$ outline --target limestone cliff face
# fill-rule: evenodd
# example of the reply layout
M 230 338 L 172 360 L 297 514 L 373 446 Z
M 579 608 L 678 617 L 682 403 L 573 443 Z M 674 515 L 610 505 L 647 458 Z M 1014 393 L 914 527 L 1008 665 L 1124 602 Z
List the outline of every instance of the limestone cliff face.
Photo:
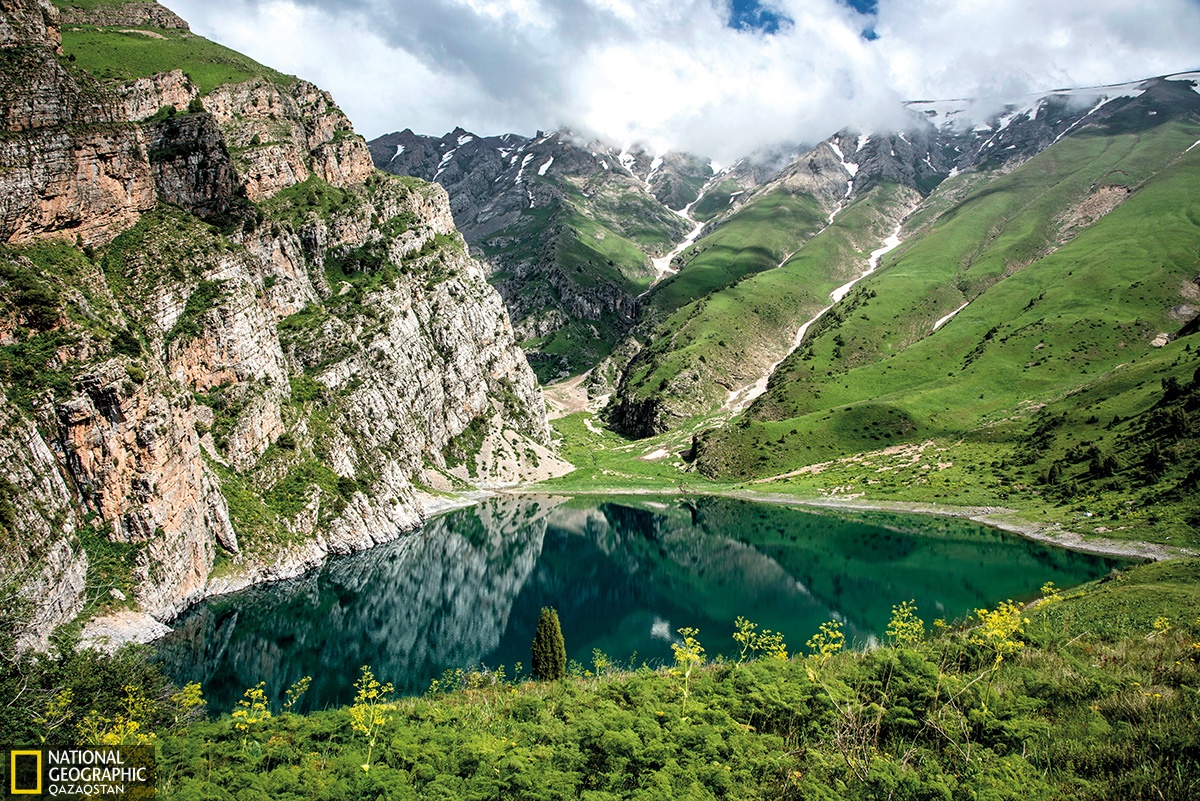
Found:
M 61 36 L 59 26 L 59 11 L 47 0 L 0 0 L 0 47 L 6 48 L 19 45 L 32 45 L 57 50 L 61 44 Z
M 137 79 L 124 85 L 115 87 L 114 93 L 122 105 L 121 112 L 124 118 L 130 121 L 139 121 L 155 115 L 161 108 L 169 106 L 179 112 L 187 109 L 191 101 L 197 94 L 197 90 L 181 69 Z
M 0 0 L 4 125 L 0 148 L 0 358 L 0 476 L 8 506 L 0 503 L 0 565 L 38 605 L 28 643 L 37 645 L 60 622 L 125 604 L 165 621 L 205 594 L 299 574 L 334 552 L 345 553 L 397 538 L 424 519 L 422 491 L 522 481 L 553 464 L 540 390 L 516 342 L 504 307 L 457 233 L 443 189 L 374 172 L 367 149 L 327 93 L 299 80 L 284 85 L 257 78 L 201 95 L 179 71 L 103 87 L 55 57 L 54 12 L 31 0 Z M 167 26 L 148 3 L 142 25 Z
M 291 87 L 282 88 L 270 82 L 257 80 L 220 88 L 203 99 L 204 107 L 221 127 L 228 146 L 234 152 L 238 172 L 250 200 L 262 200 L 313 175 L 339 187 L 362 183 L 374 170 L 369 153 L 362 139 L 352 133 L 349 121 L 333 102 L 329 94 L 304 81 L 296 81 Z
M 54 54 L 61 41 L 54 7 L 31 0 L 5 0 L 0 6 L 0 46 L 4 60 L 0 72 L 0 108 L 4 134 L 0 139 L 0 241 L 18 242 L 50 236 L 79 236 L 85 243 L 99 243 L 134 224 L 141 213 L 155 206 L 155 193 L 138 128 L 125 124 L 120 105 L 87 76 L 67 70 Z
M 59 469 L 59 459 L 40 435 L 36 425 L 19 412 L 0 389 L 0 458 L 0 496 L 0 537 L 17 540 L 19 524 L 21 548 L 6 550 L 1 566 L 6 575 L 24 575 L 24 585 L 29 594 L 40 599 L 30 626 L 33 642 L 61 621 L 73 619 L 81 610 L 88 562 L 80 547 L 71 540 L 74 496 Z

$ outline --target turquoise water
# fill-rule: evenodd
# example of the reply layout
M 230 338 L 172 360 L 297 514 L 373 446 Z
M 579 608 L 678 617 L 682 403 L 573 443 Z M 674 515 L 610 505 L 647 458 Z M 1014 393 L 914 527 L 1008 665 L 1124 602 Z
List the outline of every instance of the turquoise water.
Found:
M 289 685 L 307 674 L 315 677 L 303 705 L 308 710 L 349 702 L 361 664 L 408 695 L 422 693 L 445 669 L 505 665 L 511 677 L 518 662 L 528 671 L 530 647 L 541 606 L 553 606 L 559 613 L 569 658 L 590 667 L 595 648 L 620 663 L 668 663 L 677 628 L 694 626 L 709 655 L 736 654 L 732 625 L 739 615 L 784 634 L 790 651 L 804 653 L 804 644 L 825 620 L 841 620 L 849 640 L 862 647 L 883 636 L 893 605 L 912 598 L 925 621 L 958 619 L 1001 600 L 1030 600 L 1047 580 L 1065 588 L 1102 576 L 1125 562 L 1056 549 L 968 521 L 916 515 L 828 512 L 713 497 L 625 498 L 501 498 L 435 518 L 417 533 L 359 555 L 337 558 L 302 578 L 212 600 L 175 622 L 176 632 L 158 645 L 162 662 L 177 681 L 201 681 L 212 709 L 229 710 L 246 689 L 262 680 L 277 705 Z

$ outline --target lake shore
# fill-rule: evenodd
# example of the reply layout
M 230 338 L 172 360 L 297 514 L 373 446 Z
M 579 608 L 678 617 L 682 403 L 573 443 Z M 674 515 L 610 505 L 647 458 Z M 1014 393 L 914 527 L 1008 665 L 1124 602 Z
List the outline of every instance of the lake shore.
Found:
M 787 494 L 741 489 L 719 489 L 697 492 L 670 487 L 644 488 L 602 488 L 561 492 L 532 484 L 423 497 L 424 514 L 429 518 L 474 505 L 488 498 L 502 496 L 564 495 L 575 496 L 671 496 L 706 495 L 733 498 L 754 502 L 843 511 L 870 511 L 942 516 L 970 520 L 1041 542 L 1077 552 L 1139 560 L 1156 561 L 1197 556 L 1197 551 L 1160 543 L 1118 540 L 1095 535 L 1086 536 L 1055 524 L 1041 524 L 1021 517 L 1016 510 L 994 506 L 956 506 L 946 504 L 842 498 L 804 498 Z M 128 642 L 149 643 L 171 632 L 171 627 L 143 613 L 126 610 L 92 619 L 84 627 L 83 640 L 87 645 L 110 652 Z M 206 592 L 206 598 L 229 592 L 227 586 L 223 592 Z M 263 582 L 248 581 L 235 590 Z
M 668 487 L 639 490 L 612 488 L 557 493 L 530 485 L 517 488 L 506 488 L 496 494 L 529 495 L 552 494 L 589 495 L 709 495 L 734 498 L 757 502 L 854 511 L 877 511 L 932 515 L 972 520 L 1037 541 L 1074 551 L 1097 555 L 1156 561 L 1200 555 L 1194 550 L 1159 543 L 1131 540 L 1120 540 L 1093 535 L 1084 535 L 1056 524 L 1041 524 L 1021 517 L 1016 510 L 994 506 L 958 506 L 934 503 L 876 500 L 856 498 L 804 498 L 782 493 L 773 493 L 742 489 L 715 489 L 710 492 L 690 492 Z

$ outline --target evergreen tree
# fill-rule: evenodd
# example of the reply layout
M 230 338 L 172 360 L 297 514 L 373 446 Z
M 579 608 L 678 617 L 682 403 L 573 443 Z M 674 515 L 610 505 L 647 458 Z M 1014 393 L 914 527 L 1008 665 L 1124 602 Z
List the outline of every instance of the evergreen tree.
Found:
M 565 645 L 557 612 L 552 608 L 542 608 L 532 647 L 532 672 L 535 678 L 542 680 L 552 680 L 564 678 L 566 674 L 566 656 Z

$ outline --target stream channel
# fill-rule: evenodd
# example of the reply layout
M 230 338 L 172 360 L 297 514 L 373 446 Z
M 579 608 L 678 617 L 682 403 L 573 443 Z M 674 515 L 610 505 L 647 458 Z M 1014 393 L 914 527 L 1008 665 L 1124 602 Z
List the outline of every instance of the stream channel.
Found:
M 509 679 L 520 662 L 527 676 L 532 638 L 542 606 L 558 609 L 569 658 L 590 669 L 596 648 L 620 665 L 668 664 L 678 627 L 695 627 L 709 657 L 738 655 L 732 635 L 738 615 L 784 635 L 790 653 L 805 653 L 804 644 L 826 620 L 842 621 L 849 644 L 864 648 L 883 638 L 893 605 L 913 599 L 927 625 L 937 618 L 953 621 L 1003 600 L 1032 600 L 1047 580 L 1064 589 L 1102 576 L 1128 562 L 1058 549 L 970 521 L 932 516 L 816 510 L 718 497 L 521 496 L 496 498 L 433 518 L 420 530 L 369 551 L 334 559 L 303 577 L 208 600 L 175 622 L 175 632 L 157 644 L 158 657 L 176 682 L 200 681 L 212 710 L 229 711 L 247 688 L 263 681 L 276 709 L 290 685 L 307 674 L 314 679 L 297 712 L 349 703 L 362 664 L 403 694 L 422 694 L 446 669 L 505 666 Z

